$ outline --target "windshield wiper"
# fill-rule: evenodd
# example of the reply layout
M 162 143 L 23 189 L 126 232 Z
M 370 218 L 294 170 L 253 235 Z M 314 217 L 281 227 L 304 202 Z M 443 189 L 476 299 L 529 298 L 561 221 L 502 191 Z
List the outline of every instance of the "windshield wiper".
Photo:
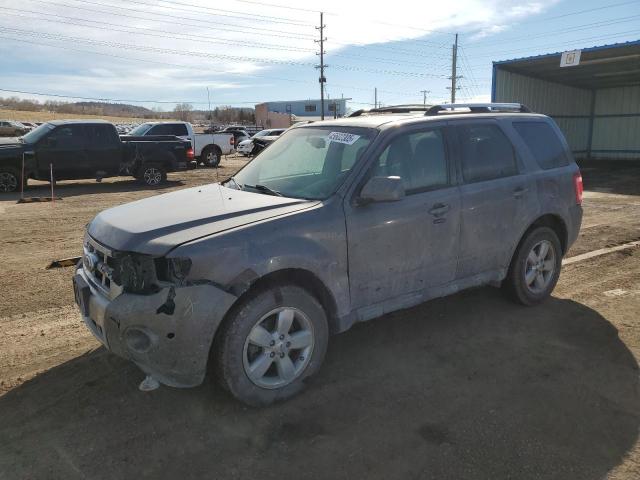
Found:
M 284 196 L 279 192 L 274 190 L 264 185 L 259 184 L 253 185 L 244 184 L 243 187 L 248 187 L 271 195 L 278 196 Z

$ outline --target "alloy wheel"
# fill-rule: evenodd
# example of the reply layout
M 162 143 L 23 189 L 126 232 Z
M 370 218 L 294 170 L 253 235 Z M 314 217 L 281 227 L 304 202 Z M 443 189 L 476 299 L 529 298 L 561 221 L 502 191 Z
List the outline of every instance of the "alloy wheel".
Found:
M 250 332 L 245 342 L 243 356 L 243 363 L 245 372 L 249 379 L 257 386 L 268 389 L 280 388 L 289 384 L 299 377 L 308 365 L 314 346 L 314 336 L 313 325 L 309 318 L 301 311 L 292 307 L 281 307 L 268 313 L 258 320 Z
M 525 274 L 525 282 L 528 289 L 533 293 L 538 294 L 544 291 L 549 285 L 553 278 L 556 267 L 556 256 L 553 244 L 547 240 L 542 240 L 534 245 L 526 259 Z
M 13 173 L 7 172 L 0 172 L 0 192 L 11 192 L 16 190 L 18 183 L 17 177 Z
M 161 181 L 162 175 L 161 170 L 151 167 L 144 170 L 144 180 L 147 185 L 158 185 Z

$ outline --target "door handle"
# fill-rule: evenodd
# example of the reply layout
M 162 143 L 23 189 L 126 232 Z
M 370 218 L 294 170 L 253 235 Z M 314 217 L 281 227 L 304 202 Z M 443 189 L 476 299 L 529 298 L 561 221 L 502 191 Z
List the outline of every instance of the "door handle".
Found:
M 450 205 L 446 204 L 438 203 L 433 206 L 429 211 L 430 214 L 436 217 L 440 217 L 446 214 L 450 209 Z
M 519 187 L 515 189 L 514 188 L 513 195 L 516 198 L 522 198 L 524 195 L 528 190 L 527 188 L 523 187 Z

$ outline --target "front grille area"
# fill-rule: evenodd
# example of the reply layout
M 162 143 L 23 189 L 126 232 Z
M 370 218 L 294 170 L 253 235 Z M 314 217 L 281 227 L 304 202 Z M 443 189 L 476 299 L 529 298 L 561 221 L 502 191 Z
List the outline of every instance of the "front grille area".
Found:
M 114 259 L 114 252 L 93 239 L 87 234 L 85 237 L 83 248 L 83 267 L 88 279 L 94 288 L 98 290 L 110 299 L 116 298 L 122 291 L 122 287 L 118 285 L 113 279 Z

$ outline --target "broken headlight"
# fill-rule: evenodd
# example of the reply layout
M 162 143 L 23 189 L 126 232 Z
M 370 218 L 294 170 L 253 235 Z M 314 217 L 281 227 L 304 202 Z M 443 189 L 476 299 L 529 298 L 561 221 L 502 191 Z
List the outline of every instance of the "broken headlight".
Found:
M 148 255 L 134 253 L 124 252 L 119 254 L 114 258 L 113 273 L 113 280 L 127 292 L 139 294 L 146 294 L 153 293 L 159 290 L 154 258 Z

